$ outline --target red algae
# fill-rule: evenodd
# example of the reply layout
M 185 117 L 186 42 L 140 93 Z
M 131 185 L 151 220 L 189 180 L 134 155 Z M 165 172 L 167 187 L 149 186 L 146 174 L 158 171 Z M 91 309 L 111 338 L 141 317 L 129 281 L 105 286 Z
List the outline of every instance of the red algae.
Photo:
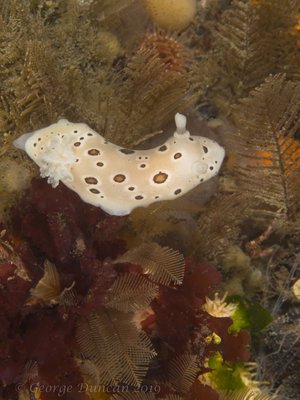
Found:
M 53 190 L 43 179 L 34 179 L 27 193 L 12 210 L 11 223 L 4 227 L 6 231 L 3 240 L 7 241 L 22 262 L 29 279 L 25 280 L 16 274 L 17 267 L 12 260 L 0 263 L 0 379 L 5 386 L 1 393 L 4 398 L 17 399 L 18 395 L 14 389 L 15 384 L 23 380 L 28 363 L 36 363 L 37 369 L 36 374 L 28 379 L 27 384 L 69 386 L 74 390 L 63 394 L 62 399 L 87 399 L 88 395 L 77 390 L 83 379 L 76 357 L 80 352 L 76 339 L 76 330 L 80 319 L 104 308 L 107 292 L 120 275 L 126 273 L 144 274 L 145 279 L 150 279 L 138 265 L 112 263 L 127 250 L 120 232 L 126 218 L 109 216 L 99 209 L 82 202 L 76 194 L 62 185 Z M 202 309 L 206 296 L 211 296 L 221 282 L 221 275 L 214 266 L 208 263 L 200 263 L 186 257 L 184 279 L 181 285 L 164 286 L 158 283 L 159 293 L 150 304 L 145 320 L 140 321 L 140 325 L 150 338 L 158 355 L 150 364 L 146 378 L 147 382 L 159 382 L 176 358 L 188 353 L 196 357 L 198 375 L 208 371 L 205 363 L 208 357 L 216 351 L 220 352 L 225 361 L 234 362 L 248 359 L 249 334 L 242 331 L 238 335 L 228 334 L 228 328 L 231 322 L 230 318 L 214 318 Z M 49 303 L 41 303 L 30 298 L 31 291 L 43 277 L 44 263 L 48 260 L 54 265 L 58 275 L 61 289 L 71 290 L 72 297 Z M 214 390 L 201 384 L 196 378 L 186 395 L 188 400 L 198 399 L 217 400 L 217 395 Z M 165 394 L 179 393 L 161 381 L 159 399 Z M 221 337 L 221 344 L 208 344 L 206 338 L 214 332 Z M 42 392 L 42 398 L 48 400 L 57 399 L 57 392 Z M 129 312 L 128 318 L 133 318 Z

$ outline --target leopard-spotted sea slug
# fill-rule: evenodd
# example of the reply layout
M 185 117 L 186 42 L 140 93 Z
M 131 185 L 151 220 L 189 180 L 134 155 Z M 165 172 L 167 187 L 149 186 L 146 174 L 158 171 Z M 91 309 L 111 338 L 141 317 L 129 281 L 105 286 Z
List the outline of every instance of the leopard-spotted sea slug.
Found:
M 16 147 L 25 150 L 28 155 L 40 168 L 41 177 L 48 177 L 48 182 L 55 188 L 60 181 L 79 195 L 83 201 L 101 208 L 108 213 L 114 215 L 127 215 L 135 208 L 141 206 L 145 207 L 157 201 L 174 199 L 186 193 L 198 185 L 214 176 L 218 173 L 224 157 L 224 149 L 216 142 L 207 138 L 199 136 L 191 136 L 186 129 L 186 117 L 178 113 L 175 115 L 176 131 L 163 145 L 147 150 L 135 150 L 123 148 L 109 142 L 103 137 L 83 123 L 72 123 L 64 119 L 45 128 L 21 136 L 13 143 Z

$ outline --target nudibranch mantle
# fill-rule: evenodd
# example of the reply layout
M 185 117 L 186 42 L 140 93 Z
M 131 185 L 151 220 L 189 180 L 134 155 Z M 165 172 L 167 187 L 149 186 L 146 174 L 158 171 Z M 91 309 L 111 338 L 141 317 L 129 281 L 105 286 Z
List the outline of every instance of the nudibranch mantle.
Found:
M 55 187 L 61 182 L 80 196 L 83 201 L 102 208 L 106 212 L 112 215 L 127 215 L 134 209 L 141 206 L 145 207 L 157 201 L 174 199 L 181 196 L 218 173 L 225 154 L 223 147 L 213 140 L 199 136 L 192 136 L 186 129 L 186 117 L 178 113 L 175 115 L 176 131 L 164 144 L 148 150 L 135 150 L 122 148 L 109 142 L 103 137 L 83 123 L 72 123 L 64 118 L 47 127 L 19 137 L 14 143 L 16 147 L 26 151 L 28 155 L 40 168 L 41 177 L 48 177 L 48 183 Z

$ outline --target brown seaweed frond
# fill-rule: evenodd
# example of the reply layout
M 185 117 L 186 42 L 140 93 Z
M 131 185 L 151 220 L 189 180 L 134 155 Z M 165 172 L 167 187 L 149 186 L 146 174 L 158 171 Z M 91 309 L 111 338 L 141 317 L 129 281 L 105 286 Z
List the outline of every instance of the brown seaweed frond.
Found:
M 199 244 L 196 249 L 197 257 L 203 258 L 212 261 L 220 261 L 219 257 L 223 256 L 225 250 L 230 246 L 236 243 L 239 237 L 240 229 L 240 222 L 245 216 L 247 205 L 247 200 L 243 194 L 239 193 L 223 193 L 213 199 L 207 204 L 204 212 L 200 216 L 198 220 L 198 227 L 197 235 L 195 239 Z
M 251 389 L 247 389 L 240 391 L 236 392 L 236 391 L 225 393 L 221 393 L 219 399 L 220 400 L 270 400 L 274 399 L 275 400 L 276 399 L 268 394 L 265 394 L 261 392 L 261 391 L 255 388 L 254 389 L 250 388 Z
M 249 97 L 241 101 L 234 111 L 234 115 L 238 128 L 237 132 L 231 132 L 229 136 L 236 158 L 235 172 L 239 189 L 246 193 L 249 200 L 249 208 L 257 215 L 277 217 L 278 213 L 284 216 L 291 216 L 299 206 L 300 194 L 298 187 L 300 176 L 300 143 L 295 137 L 300 127 L 300 84 L 286 80 L 285 75 L 277 75 L 268 77 L 264 84 L 252 91 Z
M 122 383 L 139 387 L 147 372 L 150 360 L 154 357 L 156 353 L 153 349 L 150 341 L 144 332 L 138 330 L 130 321 L 127 314 L 115 311 L 111 311 L 104 309 L 96 313 L 92 313 L 87 317 L 80 320 L 77 332 L 77 338 L 83 358 L 92 362 L 97 366 L 99 373 L 99 379 L 102 384 L 115 384 Z
M 3 18 L 0 17 L 0 58 L 1 62 L 0 66 L 1 92 L 5 87 L 9 88 L 9 85 L 6 84 L 6 79 L 16 73 L 17 73 L 21 61 L 23 57 L 22 54 L 23 52 L 19 44 L 21 39 L 21 35 L 19 31 L 18 21 L 14 20 L 8 23 L 5 22 Z
M 271 69 L 268 71 L 273 74 L 280 73 L 285 73 L 288 79 L 299 79 L 299 49 L 297 41 L 297 35 L 293 35 L 297 22 L 300 9 L 300 0 L 287 0 L 283 2 L 279 0 L 264 0 L 257 2 L 258 12 L 260 16 L 260 23 L 259 27 L 260 32 L 266 31 L 265 36 L 266 44 L 265 63 L 267 59 L 271 60 Z
M 7 92 L 0 96 L 0 135 L 1 133 L 0 140 L 0 144 L 4 145 L 6 142 L 6 137 L 16 129 L 21 123 L 21 110 L 16 101 L 15 95 L 11 92 Z
M 247 96 L 249 92 L 264 81 L 270 73 L 287 72 L 289 77 L 299 76 L 299 70 L 297 66 L 298 50 L 295 39 L 291 32 L 295 24 L 299 1 L 289 0 L 285 2 L 278 0 L 261 0 L 257 1 L 247 0 L 233 0 L 229 9 L 224 12 L 221 21 L 214 32 L 215 40 L 212 50 L 208 57 L 199 63 L 199 74 L 208 65 L 210 69 L 209 75 L 211 87 L 208 96 L 213 98 L 222 111 L 227 113 L 231 112 L 231 104 L 237 102 L 239 98 Z M 207 76 L 204 80 L 210 82 Z
M 259 22 L 258 7 L 250 1 L 246 1 L 234 0 L 230 9 L 226 11 L 216 33 L 217 39 L 216 44 L 218 65 L 222 74 L 222 87 L 223 91 L 221 95 L 226 96 L 225 92 L 229 90 L 229 94 L 238 98 L 244 95 L 250 89 L 254 87 L 262 81 L 269 73 L 271 60 L 265 56 L 266 47 L 265 40 L 258 28 Z M 224 86 L 224 77 L 227 83 Z
M 185 264 L 183 255 L 176 250 L 174 250 L 168 247 L 163 247 L 155 243 L 144 243 L 137 247 L 130 250 L 114 261 L 114 263 L 130 263 L 140 265 L 143 269 L 144 273 L 149 274 L 154 281 L 163 285 L 178 284 L 182 283 L 184 275 Z
M 120 75 L 116 82 L 115 94 L 108 101 L 108 115 L 106 127 L 105 136 L 115 142 L 125 145 L 133 145 L 148 133 L 158 131 L 167 122 L 172 119 L 178 110 L 182 110 L 195 101 L 195 96 L 189 84 L 189 74 L 167 74 L 164 65 L 160 62 L 156 53 L 152 48 L 152 50 L 140 49 L 129 61 L 127 65 Z
M 91 12 L 95 15 L 97 15 L 97 20 L 103 22 L 107 24 L 110 22 L 111 24 L 111 19 L 115 18 L 116 16 L 117 15 L 123 11 L 133 3 L 134 3 L 134 0 L 103 0 L 101 1 L 94 1 L 91 6 Z
M 4 134 L 12 132 L 23 132 L 32 127 L 36 116 L 35 112 L 40 113 L 40 120 L 44 120 L 45 111 L 42 104 L 45 97 L 46 89 L 42 93 L 37 87 L 39 83 L 32 75 L 32 59 L 30 50 L 33 46 L 30 37 L 32 31 L 37 37 L 41 36 L 42 22 L 40 18 L 35 18 L 30 13 L 30 8 L 28 2 L 11 0 L 6 2 L 7 7 L 2 4 L 0 6 L 0 60 L 1 98 L 0 111 L 1 115 L 0 124 L 0 132 Z M 45 51 L 37 53 L 38 64 L 46 63 L 48 67 L 45 46 L 45 41 L 41 41 L 40 47 Z
M 22 68 L 22 72 L 15 82 L 16 87 L 17 105 L 21 111 L 20 116 L 24 125 L 23 130 L 25 125 L 29 123 L 31 127 L 51 122 L 57 118 L 57 114 L 53 106 L 50 96 L 52 84 L 50 81 L 49 76 L 43 72 L 49 70 L 49 65 L 53 64 L 49 57 L 45 45 L 37 41 L 30 41 L 27 46 L 24 63 Z M 58 104 L 58 95 L 56 101 Z
M 143 276 L 144 275 L 133 273 L 124 273 L 118 277 L 108 292 L 105 305 L 110 308 L 112 308 L 122 312 L 133 312 L 148 307 L 151 302 L 158 294 L 158 287 Z
M 22 1 L 14 0 L 6 1 L 4 0 L 0 2 L 0 18 L 6 23 L 11 23 L 12 21 L 17 19 L 19 15 L 19 11 L 22 3 L 24 3 Z
M 178 356 L 170 362 L 168 369 L 168 374 L 169 380 L 173 388 L 180 393 L 187 393 L 195 381 L 198 373 L 199 373 L 199 369 L 197 363 L 197 356 L 190 354 L 184 354 Z

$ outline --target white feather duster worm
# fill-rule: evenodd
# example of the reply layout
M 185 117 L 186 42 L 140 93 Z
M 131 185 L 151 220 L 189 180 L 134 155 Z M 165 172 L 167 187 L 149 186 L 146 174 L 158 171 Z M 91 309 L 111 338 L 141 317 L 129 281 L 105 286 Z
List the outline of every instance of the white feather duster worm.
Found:
M 152 203 L 157 201 L 174 199 L 186 193 L 201 183 L 216 175 L 220 169 L 225 153 L 223 148 L 213 140 L 198 136 L 191 136 L 186 129 L 186 117 L 177 113 L 175 117 L 176 131 L 163 145 L 147 150 L 137 150 L 125 149 L 111 143 L 83 123 L 72 123 L 64 119 L 45 128 L 23 135 L 14 142 L 15 146 L 26 151 L 28 155 L 40 168 L 41 176 L 48 178 L 48 182 L 55 188 L 60 181 L 79 195 L 83 201 L 101 208 L 108 213 L 114 215 L 127 215 L 135 208 L 141 206 L 145 207 Z

